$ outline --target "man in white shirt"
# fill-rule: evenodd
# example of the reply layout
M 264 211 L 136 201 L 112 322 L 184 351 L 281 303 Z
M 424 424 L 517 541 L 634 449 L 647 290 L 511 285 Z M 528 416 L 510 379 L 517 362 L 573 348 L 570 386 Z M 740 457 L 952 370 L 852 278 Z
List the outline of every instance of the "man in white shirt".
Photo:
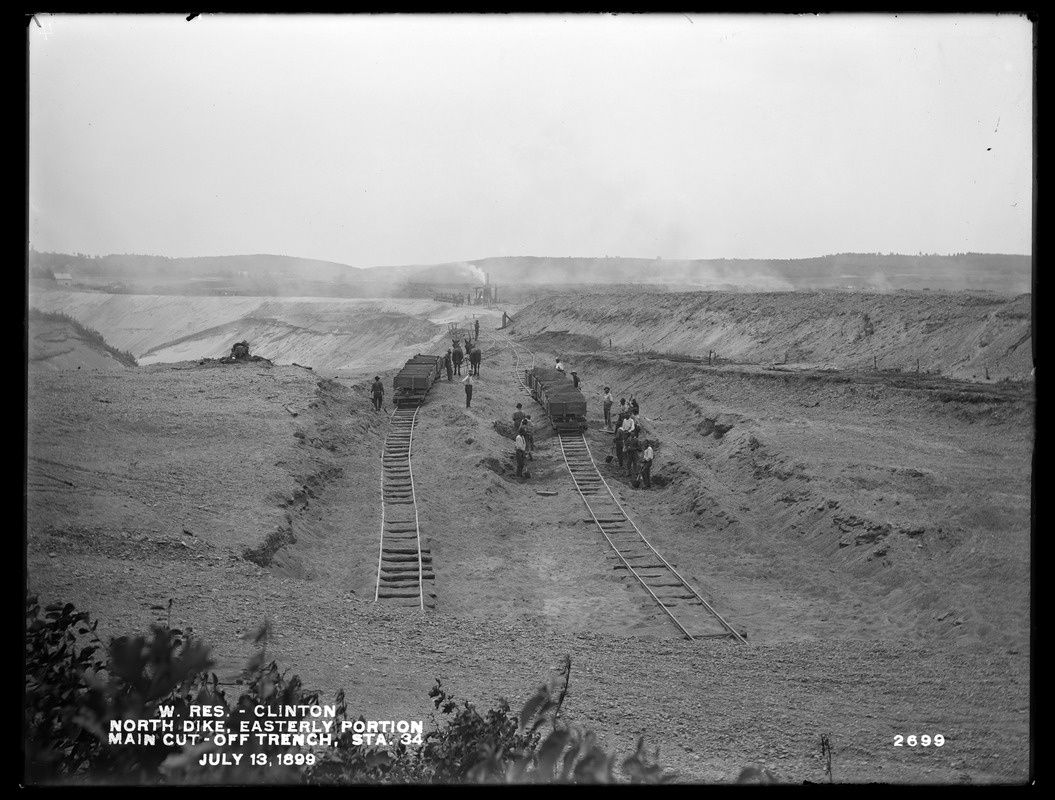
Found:
M 523 471 L 525 460 L 526 442 L 525 438 L 522 434 L 518 433 L 515 440 L 516 477 L 523 477 Z
M 533 461 L 533 452 L 534 448 L 533 435 L 533 424 L 531 420 L 531 415 L 527 413 L 521 421 L 519 431 L 521 435 L 525 438 L 527 458 Z
M 462 382 L 465 384 L 466 408 L 470 408 L 473 391 L 473 386 L 474 382 L 472 373 L 468 372 Z

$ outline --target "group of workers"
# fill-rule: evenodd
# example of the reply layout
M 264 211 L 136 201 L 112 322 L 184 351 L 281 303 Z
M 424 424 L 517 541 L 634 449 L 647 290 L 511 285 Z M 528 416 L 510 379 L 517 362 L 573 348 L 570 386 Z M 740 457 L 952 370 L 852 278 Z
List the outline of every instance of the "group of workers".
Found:
M 610 387 L 605 386 L 602 401 L 605 430 L 613 433 L 614 455 L 620 469 L 625 469 L 625 475 L 632 478 L 634 485 L 643 484 L 644 488 L 652 488 L 651 471 L 654 459 L 653 442 L 643 436 L 644 429 L 640 421 L 640 406 L 635 397 L 621 398 L 614 419 L 613 410 L 615 403 Z M 523 404 L 518 402 L 512 416 L 515 442 L 516 477 L 530 477 L 530 473 L 525 472 L 525 462 L 533 459 L 534 446 L 533 427 L 530 415 L 523 410 Z M 469 354 L 469 368 L 462 381 L 465 385 L 466 409 L 471 406 L 474 378 L 479 375 L 480 351 L 474 340 L 464 340 Z M 460 374 L 464 353 L 456 339 L 442 360 L 449 381 L 455 374 Z M 383 404 L 384 388 L 379 376 L 375 376 L 372 386 L 374 410 L 380 410 Z M 570 373 L 577 389 L 580 385 L 580 378 L 575 370 Z M 564 374 L 566 368 L 558 356 L 555 368 Z M 477 319 L 474 332 L 478 340 L 479 323 Z
M 625 474 L 631 477 L 635 482 L 639 480 L 645 488 L 651 488 L 651 470 L 654 459 L 654 449 L 651 441 L 643 436 L 644 428 L 640 421 L 640 406 L 632 394 L 628 403 L 625 398 L 621 398 L 613 436 L 615 457 L 620 468 L 625 468 Z M 612 411 L 614 398 L 609 387 L 604 387 L 603 405 L 606 430 L 611 431 L 613 426 Z
M 640 407 L 636 398 L 631 394 L 629 401 L 622 397 L 614 422 L 612 414 L 614 398 L 609 387 L 605 386 L 602 402 L 606 431 L 613 432 L 615 456 L 619 467 L 631 479 L 635 488 L 641 484 L 645 488 L 652 488 L 651 472 L 655 454 L 653 442 L 643 436 L 644 428 L 640 421 Z M 524 471 L 525 460 L 533 460 L 534 446 L 530 415 L 524 412 L 522 403 L 517 403 L 513 416 L 513 428 L 515 435 L 516 477 L 530 477 Z M 563 372 L 563 364 L 558 356 L 556 369 Z M 577 373 L 572 371 L 576 386 L 580 385 Z

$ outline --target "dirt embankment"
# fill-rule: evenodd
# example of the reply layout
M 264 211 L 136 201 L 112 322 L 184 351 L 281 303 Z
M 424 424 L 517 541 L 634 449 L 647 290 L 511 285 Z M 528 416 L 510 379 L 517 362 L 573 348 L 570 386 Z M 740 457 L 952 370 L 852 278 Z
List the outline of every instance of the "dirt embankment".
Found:
M 556 331 L 593 336 L 604 346 L 622 350 L 685 354 L 705 358 L 713 350 L 721 360 L 745 363 L 806 364 L 844 369 L 873 368 L 916 372 L 918 360 L 920 370 L 968 380 L 1026 379 L 1033 368 L 1030 294 L 1013 297 L 975 294 L 798 292 L 746 294 L 721 293 L 582 295 L 546 299 L 531 305 L 516 316 L 516 332 L 523 335 Z
M 619 397 L 637 396 L 647 437 L 659 440 L 654 478 L 664 495 L 663 510 L 679 521 L 667 547 L 686 547 L 722 589 L 730 616 L 745 621 L 754 637 L 824 636 L 825 621 L 839 629 L 839 635 L 894 636 L 964 647 L 984 643 L 1017 649 L 1028 647 L 1031 454 L 1034 410 L 1031 386 L 1017 384 L 977 385 L 936 378 L 897 377 L 882 373 L 837 373 L 735 366 L 710 367 L 642 357 L 578 352 L 562 347 L 566 365 L 577 368 L 594 415 L 605 385 Z M 782 598 L 778 608 L 754 604 L 748 586 L 765 586 L 764 596 Z M 560 337 L 543 334 L 551 348 Z
M 457 307 L 428 300 L 228 297 L 120 295 L 84 292 L 46 291 L 33 294 L 30 306 L 46 312 L 62 312 L 101 334 L 110 345 L 133 354 L 142 365 L 224 357 L 236 341 L 249 340 L 251 352 L 278 364 L 301 364 L 330 375 L 384 369 L 398 365 L 419 352 L 431 352 L 446 339 L 447 322 L 501 314 L 485 308 Z M 54 339 L 58 334 L 53 330 L 46 335 Z

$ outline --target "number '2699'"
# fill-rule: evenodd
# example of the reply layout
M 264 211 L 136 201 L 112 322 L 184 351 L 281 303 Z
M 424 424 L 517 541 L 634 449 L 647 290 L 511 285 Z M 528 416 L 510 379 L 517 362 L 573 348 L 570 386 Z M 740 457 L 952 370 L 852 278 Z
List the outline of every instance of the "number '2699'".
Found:
M 905 746 L 913 747 L 920 746 L 927 747 L 933 745 L 937 747 L 942 747 L 945 743 L 945 737 L 941 734 L 937 734 L 933 736 L 923 734 L 918 736 L 914 734 L 906 736 L 898 734 L 894 738 L 894 746 L 898 747 Z

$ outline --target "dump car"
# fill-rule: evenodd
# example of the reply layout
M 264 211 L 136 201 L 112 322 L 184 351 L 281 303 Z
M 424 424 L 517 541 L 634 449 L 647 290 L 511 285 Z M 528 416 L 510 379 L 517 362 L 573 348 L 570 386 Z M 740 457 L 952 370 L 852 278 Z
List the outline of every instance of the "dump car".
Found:
M 536 367 L 525 371 L 526 382 L 533 398 L 543 406 L 550 420 L 551 426 L 557 430 L 584 430 L 586 425 L 587 402 L 580 390 L 574 386 L 573 381 L 556 369 Z
M 442 356 L 419 354 L 408 360 L 404 366 L 393 378 L 393 402 L 398 408 L 420 405 L 425 399 L 429 391 L 440 375 L 442 368 Z

